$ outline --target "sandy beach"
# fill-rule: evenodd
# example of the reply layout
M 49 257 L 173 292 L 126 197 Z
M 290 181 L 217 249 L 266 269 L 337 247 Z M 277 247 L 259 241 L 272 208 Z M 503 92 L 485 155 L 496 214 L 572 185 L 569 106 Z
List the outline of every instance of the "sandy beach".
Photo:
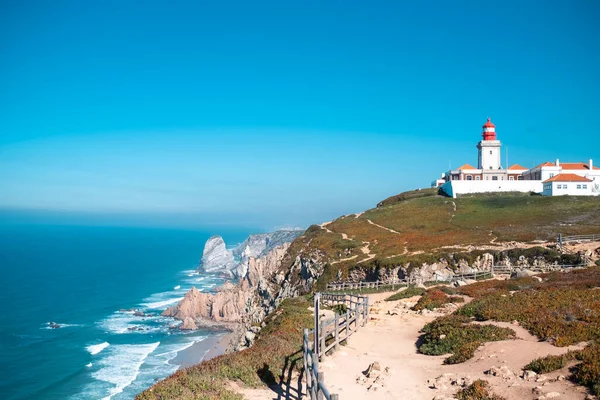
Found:
M 180 366 L 180 368 L 185 368 L 226 353 L 232 339 L 233 333 L 228 331 L 224 331 L 216 335 L 212 335 L 202 341 L 194 343 L 193 345 L 179 352 L 175 358 L 170 361 L 171 364 Z

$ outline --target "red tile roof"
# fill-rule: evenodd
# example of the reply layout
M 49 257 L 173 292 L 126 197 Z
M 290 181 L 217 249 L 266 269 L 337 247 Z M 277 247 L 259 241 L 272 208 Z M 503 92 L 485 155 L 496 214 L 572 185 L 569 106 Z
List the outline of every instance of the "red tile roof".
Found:
M 478 169 L 468 164 L 465 164 L 463 165 L 462 166 L 457 169 L 459 170 L 474 170 Z
M 589 164 L 584 162 L 578 162 L 572 163 L 568 162 L 564 163 L 563 162 L 559 162 L 559 166 L 564 170 L 589 170 Z M 554 163 L 549 162 L 545 162 L 533 168 L 537 168 L 547 166 L 556 166 L 556 164 Z M 600 168 L 593 166 L 593 170 L 600 170 Z
M 589 164 L 587 163 L 580 162 L 576 162 L 574 163 L 560 163 L 560 166 L 562 166 L 563 170 L 589 170 Z M 600 168 L 593 166 L 593 170 L 599 170 Z
M 545 162 L 531 169 L 539 168 L 545 166 L 555 166 L 555 164 L 550 162 Z
M 590 179 L 583 177 L 579 175 L 568 173 L 561 173 L 543 182 L 543 183 L 552 182 L 593 182 Z
M 515 164 L 511 166 L 507 169 L 510 170 L 528 170 L 528 168 L 521 166 L 517 164 Z

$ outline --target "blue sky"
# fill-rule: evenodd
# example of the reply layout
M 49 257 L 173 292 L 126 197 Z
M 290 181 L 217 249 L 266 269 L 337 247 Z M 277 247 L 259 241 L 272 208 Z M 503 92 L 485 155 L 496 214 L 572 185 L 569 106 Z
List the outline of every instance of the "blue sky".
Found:
M 477 162 L 476 144 L 487 116 L 496 123 L 498 136 L 509 149 L 510 162 L 531 166 L 556 158 L 573 161 L 595 159 L 600 166 L 600 140 L 595 121 L 600 109 L 600 30 L 598 1 L 368 1 L 253 1 L 87 1 L 2 1 L 0 8 L 0 207 L 10 214 L 29 210 L 101 217 L 112 221 L 141 221 L 166 225 L 251 224 L 268 228 L 287 225 L 305 225 L 374 206 L 379 200 L 405 190 L 426 186 L 447 167 Z

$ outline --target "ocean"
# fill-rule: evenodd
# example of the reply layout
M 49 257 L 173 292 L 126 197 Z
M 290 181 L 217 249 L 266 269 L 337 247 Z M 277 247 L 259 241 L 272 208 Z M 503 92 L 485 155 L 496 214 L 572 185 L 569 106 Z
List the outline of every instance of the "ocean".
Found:
M 4 305 L 0 317 L 0 392 L 3 399 L 74 399 L 130 399 L 156 381 L 176 371 L 178 366 L 172 363 L 178 352 L 217 333 L 206 330 L 183 332 L 171 328 L 175 321 L 159 315 L 165 308 L 178 302 L 193 285 L 204 291 L 212 291 L 224 281 L 218 276 L 198 274 L 195 269 L 201 257 L 205 241 L 213 234 L 221 234 L 227 243 L 235 244 L 244 240 L 252 231 L 241 229 L 184 230 L 22 224 L 2 223 L 0 227 L 0 304 Z M 135 316 L 133 309 L 141 310 L 146 316 Z M 51 329 L 49 322 L 57 323 L 61 328 Z

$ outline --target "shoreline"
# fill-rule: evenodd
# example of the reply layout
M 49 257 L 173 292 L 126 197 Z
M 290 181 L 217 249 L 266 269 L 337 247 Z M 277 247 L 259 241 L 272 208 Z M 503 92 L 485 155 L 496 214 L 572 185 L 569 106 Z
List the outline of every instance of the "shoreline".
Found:
M 173 365 L 178 365 L 178 370 L 192 366 L 219 356 L 228 353 L 230 349 L 230 343 L 235 333 L 228 331 L 222 331 L 221 333 L 209 336 L 205 339 L 195 343 L 191 346 L 178 352 L 176 357 L 168 362 Z

